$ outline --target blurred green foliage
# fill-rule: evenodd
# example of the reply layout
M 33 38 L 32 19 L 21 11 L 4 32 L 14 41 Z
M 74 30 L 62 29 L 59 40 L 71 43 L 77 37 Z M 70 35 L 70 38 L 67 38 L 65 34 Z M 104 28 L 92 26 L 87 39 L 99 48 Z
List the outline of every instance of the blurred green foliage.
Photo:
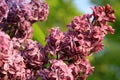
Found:
M 95 66 L 95 70 L 93 74 L 87 79 L 90 80 L 120 80 L 120 0 L 91 0 L 91 2 L 97 5 L 103 5 L 110 4 L 115 11 L 116 20 L 114 24 L 111 24 L 115 30 L 115 34 L 113 35 L 109 35 L 106 37 L 104 42 L 105 46 L 104 51 L 99 53 L 100 54 L 96 54 L 94 57 L 94 60 L 92 61 L 92 65 Z
M 40 45 L 43 45 L 44 46 L 46 42 L 45 41 L 45 35 L 42 30 L 41 30 L 39 25 L 36 23 L 32 25 L 33 27 L 34 32 L 33 33 L 34 37 L 33 35 L 33 40 L 36 40 L 42 44 Z

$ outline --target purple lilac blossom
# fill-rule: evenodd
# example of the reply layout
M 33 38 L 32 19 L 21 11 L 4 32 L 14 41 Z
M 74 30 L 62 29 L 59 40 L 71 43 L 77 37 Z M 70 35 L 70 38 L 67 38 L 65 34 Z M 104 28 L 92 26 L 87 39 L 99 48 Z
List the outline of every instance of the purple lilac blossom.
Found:
M 37 74 L 37 70 L 42 68 L 45 63 L 47 63 L 47 55 L 45 55 L 45 52 L 43 48 L 38 42 L 31 40 L 33 31 L 32 26 L 33 23 L 39 20 L 41 21 L 45 21 L 47 19 L 48 13 L 48 6 L 44 0 L 44 2 L 37 0 L 1 0 L 0 3 L 0 27 L 2 31 L 0 31 L 0 70 L 0 79 L 5 80 L 35 80 L 38 78 Z M 3 33 L 6 32 L 7 34 Z M 5 32 L 2 32 L 3 31 Z M 8 34 L 10 35 L 7 35 Z
M 1 44 L 3 45 L 0 45 L 0 48 L 4 48 L 0 50 L 0 79 L 4 80 L 13 79 L 11 80 L 19 79 L 23 80 L 25 77 L 25 65 L 23 61 L 24 60 L 22 56 L 18 53 L 20 53 L 20 51 L 13 48 L 13 44 L 9 36 L 3 32 L 0 32 Z
M 9 46 L 10 41 L 10 37 L 4 33 L 5 32 L 0 31 L 0 52 L 5 53 L 7 53 Z
M 74 80 L 72 73 L 72 70 L 65 64 L 67 63 L 65 63 L 61 60 L 50 60 L 50 65 L 51 63 L 50 68 L 42 70 L 40 70 L 39 75 L 42 76 L 42 80 Z
M 75 80 L 79 79 L 82 80 L 86 80 L 88 76 L 89 75 L 93 72 L 94 68 L 90 65 L 89 61 L 86 57 L 90 56 L 94 53 L 103 50 L 103 41 L 104 37 L 108 34 L 108 32 L 112 34 L 114 33 L 114 29 L 110 26 L 109 27 L 108 22 L 113 22 L 115 21 L 114 10 L 109 6 L 111 5 L 108 5 L 104 6 L 96 6 L 92 8 L 93 12 L 92 14 L 86 14 L 81 16 L 77 16 L 73 19 L 69 25 L 67 25 L 68 30 L 67 32 L 63 32 L 58 29 L 60 28 L 53 28 L 50 30 L 50 34 L 46 39 L 47 45 L 45 46 L 48 51 L 47 52 L 54 56 L 57 56 L 57 58 L 55 59 L 62 60 L 68 64 L 71 69 Z M 49 74 L 51 73 L 52 75 L 52 70 L 50 73 L 49 69 L 45 69 Z M 48 75 L 47 77 L 49 78 Z M 57 80 L 56 78 L 55 80 Z M 101 14 L 102 13 L 104 14 Z M 51 69 L 51 66 L 50 67 Z
M 13 36 L 17 38 L 25 39 L 32 38 L 32 30 L 33 32 L 32 25 L 33 23 L 39 20 L 41 21 L 45 21 L 47 18 L 49 12 L 48 10 L 48 6 L 46 2 L 44 2 L 46 1 L 42 2 L 38 0 L 28 0 L 30 1 L 26 0 L 7 0 L 5 1 L 1 1 L 0 6 L 1 6 L 0 15 L 1 16 L 0 19 L 0 27 L 2 30 L 3 31 L 7 32 L 5 31 L 7 31 L 10 36 L 13 37 Z
M 6 0 L 0 0 L 0 22 L 5 18 L 7 18 L 8 14 L 7 16 L 9 9 L 8 11 L 8 6 L 6 2 L 4 1 Z
M 42 68 L 45 63 L 46 65 L 47 61 L 47 55 L 46 55 L 44 50 L 41 45 L 37 42 L 30 39 L 23 40 L 23 39 L 16 38 L 10 39 L 10 37 L 8 35 L 1 31 L 0 34 L 0 41 L 1 39 L 0 48 L 0 79 L 5 80 L 9 80 L 7 79 L 14 80 L 18 79 L 23 80 L 36 80 L 38 78 L 37 71 L 38 70 Z
M 30 39 L 28 39 L 23 42 L 25 45 L 23 50 L 22 51 L 22 55 L 25 61 L 26 65 L 26 67 L 30 68 L 28 69 L 39 70 L 41 68 L 42 68 L 43 65 L 47 63 L 47 56 L 44 51 L 44 50 L 41 45 L 37 42 Z
M 115 21 L 114 10 L 112 10 L 111 6 L 107 4 L 106 6 L 96 6 L 92 8 L 93 12 L 92 14 L 86 14 L 81 16 L 77 16 L 73 19 L 69 25 L 67 25 L 68 30 L 67 32 L 63 32 L 58 28 L 51 28 L 50 33 L 46 39 L 46 43 L 45 47 L 41 46 L 37 41 L 33 41 L 32 39 L 32 35 L 33 31 L 32 26 L 33 23 L 39 20 L 44 22 L 47 18 L 49 12 L 48 11 L 48 6 L 45 0 L 1 0 L 0 3 L 0 57 L 0 80 L 37 80 L 39 77 L 43 80 L 86 80 L 89 75 L 94 71 L 94 67 L 92 67 L 87 57 L 92 55 L 94 53 L 103 50 L 103 43 L 102 43 L 105 36 L 109 33 L 114 34 L 114 30 L 110 25 L 109 27 L 108 22 L 113 22 Z
M 89 60 L 85 58 L 82 58 L 78 57 L 76 61 L 74 58 L 74 64 L 69 64 L 69 68 L 72 70 L 72 74 L 73 74 L 75 80 L 79 80 L 78 79 L 82 80 L 86 80 L 88 76 L 89 75 L 94 71 L 94 67 L 91 66 Z
M 88 14 L 81 16 L 79 16 L 75 17 L 69 25 L 67 25 L 68 29 L 68 32 L 64 33 L 60 31 L 60 30 L 56 28 L 57 29 L 51 29 L 50 34 L 46 39 L 47 43 L 47 46 L 51 53 L 52 52 L 56 52 L 56 51 L 64 54 L 65 55 L 69 56 L 78 55 L 83 56 L 87 56 L 93 52 L 95 52 L 99 51 L 103 49 L 103 45 L 102 42 L 106 34 L 109 32 L 112 34 L 114 33 L 114 29 L 106 23 L 110 21 L 108 20 L 104 21 L 105 24 L 104 25 L 102 21 L 101 23 L 98 19 L 96 19 L 95 11 L 93 11 L 93 14 Z M 106 7 L 109 7 L 107 8 L 111 9 L 109 5 L 106 5 L 104 9 L 104 7 L 100 7 L 103 8 L 103 13 L 104 11 L 106 15 L 106 18 L 110 19 L 114 19 L 112 20 L 113 22 L 115 18 L 114 15 L 114 11 L 112 10 L 107 10 L 109 11 L 113 11 L 111 12 L 105 12 L 106 11 Z M 91 18 L 94 17 L 93 21 L 91 21 Z M 95 8 L 97 7 L 93 8 L 93 9 L 97 9 Z M 96 13 L 97 15 L 97 12 Z M 110 16 L 111 15 L 113 16 Z

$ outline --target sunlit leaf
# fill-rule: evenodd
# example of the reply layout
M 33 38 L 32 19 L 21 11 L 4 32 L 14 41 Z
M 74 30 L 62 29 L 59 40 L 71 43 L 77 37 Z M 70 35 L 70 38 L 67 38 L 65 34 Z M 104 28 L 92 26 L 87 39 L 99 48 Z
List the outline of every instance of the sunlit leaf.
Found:
M 36 23 L 34 24 L 33 25 L 33 30 L 34 28 L 33 36 L 33 40 L 35 40 L 39 42 L 40 42 L 40 44 L 44 46 L 46 44 L 45 41 L 45 36 L 39 25 Z

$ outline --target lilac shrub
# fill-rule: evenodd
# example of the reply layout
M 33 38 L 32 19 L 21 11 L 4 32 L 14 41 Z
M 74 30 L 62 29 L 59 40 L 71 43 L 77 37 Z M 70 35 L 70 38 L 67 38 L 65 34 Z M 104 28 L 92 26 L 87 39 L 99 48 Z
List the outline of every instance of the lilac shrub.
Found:
M 0 0 L 0 80 L 38 80 L 36 79 L 40 78 L 43 80 L 86 80 L 89 75 L 94 71 L 94 67 L 90 65 L 89 59 L 86 57 L 93 55 L 93 53 L 103 50 L 103 42 L 104 38 L 108 33 L 113 34 L 114 34 L 114 30 L 110 25 L 109 27 L 108 22 L 114 22 L 115 20 L 114 11 L 108 3 L 106 6 L 96 6 L 92 8 L 93 12 L 92 14 L 87 14 L 80 16 L 78 16 L 74 17 L 70 24 L 67 25 L 67 32 L 64 32 L 60 31 L 59 27 L 50 29 L 50 33 L 46 38 L 46 45 L 44 46 L 37 42 L 32 40 L 33 29 L 32 28 L 32 24 L 37 21 L 45 21 L 47 18 L 49 12 L 48 10 L 49 8 L 47 4 L 44 0 Z

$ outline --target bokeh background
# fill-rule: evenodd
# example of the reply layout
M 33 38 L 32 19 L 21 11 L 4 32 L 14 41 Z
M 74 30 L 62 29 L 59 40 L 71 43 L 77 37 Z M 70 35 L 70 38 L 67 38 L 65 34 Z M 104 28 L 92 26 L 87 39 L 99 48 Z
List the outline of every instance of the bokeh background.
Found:
M 114 24 L 109 24 L 113 26 L 115 30 L 115 34 L 113 35 L 107 35 L 105 38 L 104 42 L 105 46 L 104 45 L 104 50 L 98 53 L 95 53 L 90 59 L 92 65 L 95 66 L 95 70 L 93 74 L 89 76 L 87 80 L 120 80 L 120 0 L 46 0 L 49 5 L 49 15 L 47 21 L 43 22 L 38 22 L 34 24 L 33 23 L 34 33 L 33 39 L 39 41 L 44 47 L 45 43 L 45 38 L 48 34 L 51 27 L 61 27 L 59 28 L 63 31 L 66 31 L 66 25 L 70 23 L 71 19 L 75 16 L 77 16 L 81 15 L 85 13 L 92 13 L 92 10 L 91 12 L 90 7 L 97 5 L 103 5 L 110 4 L 116 12 L 115 11 L 116 19 L 116 20 Z

